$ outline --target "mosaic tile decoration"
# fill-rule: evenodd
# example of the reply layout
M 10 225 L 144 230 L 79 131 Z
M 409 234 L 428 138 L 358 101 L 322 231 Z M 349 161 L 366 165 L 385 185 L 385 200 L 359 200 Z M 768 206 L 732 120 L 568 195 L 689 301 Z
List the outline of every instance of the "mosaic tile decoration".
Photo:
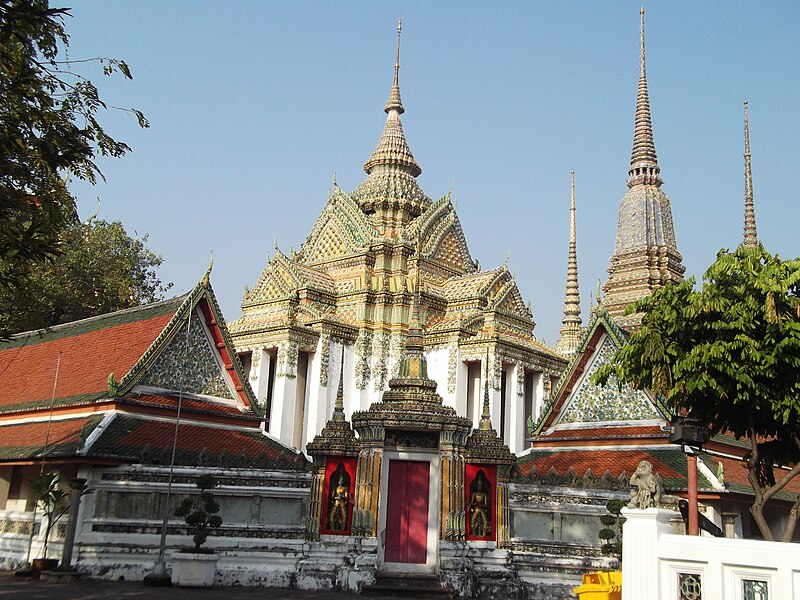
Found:
M 188 329 L 183 326 L 140 380 L 140 384 L 171 390 L 176 390 L 228 399 L 234 399 L 221 370 L 220 366 L 200 320 L 193 310 L 191 317 L 191 325 Z
M 626 385 L 619 391 L 616 379 L 612 377 L 606 386 L 596 386 L 589 381 L 592 374 L 602 365 L 610 361 L 617 347 L 609 336 L 605 336 L 603 343 L 595 354 L 577 389 L 573 391 L 572 396 L 565 408 L 559 423 L 574 423 L 641 420 L 659 418 L 660 416 L 644 392 L 635 390 Z

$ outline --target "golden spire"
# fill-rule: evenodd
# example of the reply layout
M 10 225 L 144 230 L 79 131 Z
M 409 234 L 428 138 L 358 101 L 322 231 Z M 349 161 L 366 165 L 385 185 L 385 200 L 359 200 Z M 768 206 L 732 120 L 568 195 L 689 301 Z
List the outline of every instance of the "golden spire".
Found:
M 757 246 L 758 242 L 755 217 L 752 178 L 749 128 L 748 101 L 744 100 L 744 153 L 745 175 L 745 204 L 744 227 L 744 238 L 743 245 L 746 247 L 753 247 Z
M 344 411 L 343 392 L 345 348 L 344 344 L 342 344 L 342 350 L 339 380 L 332 420 L 337 421 L 344 421 L 345 419 Z
M 575 172 L 571 171 L 570 221 L 569 242 L 564 317 L 562 321 L 563 326 L 560 331 L 560 337 L 555 347 L 558 351 L 565 354 L 570 354 L 575 351 L 580 341 L 580 332 L 582 321 L 581 316 L 576 245 L 575 204 Z
M 400 118 L 404 111 L 400 95 L 399 80 L 399 64 L 400 36 L 402 29 L 402 23 L 399 18 L 397 29 L 398 33 L 393 83 L 389 98 L 383 110 L 388 114 L 385 127 L 377 147 L 364 166 L 364 170 L 369 174 L 385 171 L 400 171 L 416 177 L 421 173 L 421 169 L 414 159 L 404 135 Z
M 485 431 L 489 431 L 493 429 L 491 420 L 490 411 L 489 382 L 490 365 L 489 364 L 490 357 L 488 348 L 487 347 L 486 362 L 486 368 L 482 416 L 477 429 Z
M 659 187 L 663 183 L 659 176 L 660 170 L 657 160 L 652 128 L 646 71 L 644 22 L 644 7 L 640 11 L 640 71 L 635 119 L 634 140 L 629 171 L 628 188 L 638 184 L 651 184 Z

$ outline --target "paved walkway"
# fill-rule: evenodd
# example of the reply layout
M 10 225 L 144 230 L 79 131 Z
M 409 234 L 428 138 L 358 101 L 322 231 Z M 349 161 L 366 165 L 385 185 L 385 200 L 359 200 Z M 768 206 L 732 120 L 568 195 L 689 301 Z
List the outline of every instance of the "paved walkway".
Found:
M 207 589 L 191 589 L 175 587 L 146 587 L 140 582 L 93 581 L 61 582 L 46 582 L 34 581 L 28 577 L 15 577 L 12 572 L 0 571 L 0 600 L 189 600 L 229 600 L 233 597 L 239 600 L 342 600 L 356 596 L 348 593 L 320 592 L 313 592 L 257 587 L 222 587 Z M 370 600 L 389 600 L 396 597 L 369 595 Z

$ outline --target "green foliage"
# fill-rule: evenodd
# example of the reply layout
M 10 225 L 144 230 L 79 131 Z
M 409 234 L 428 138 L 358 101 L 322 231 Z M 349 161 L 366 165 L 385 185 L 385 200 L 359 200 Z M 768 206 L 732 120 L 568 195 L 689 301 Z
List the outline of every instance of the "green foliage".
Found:
M 221 508 L 209 490 L 217 486 L 216 479 L 210 475 L 204 475 L 197 478 L 196 484 L 200 491 L 199 495 L 185 498 L 177 508 L 175 512 L 176 516 L 183 517 L 193 534 L 194 552 L 202 552 L 201 547 L 206 541 L 211 530 L 218 527 L 222 524 L 222 520 L 217 514 Z
M 739 247 L 735 252 L 721 251 L 703 277 L 702 289 L 696 291 L 692 280 L 665 286 L 632 306 L 630 311 L 643 313 L 642 326 L 615 355 L 613 362 L 598 369 L 591 381 L 604 385 L 612 376 L 639 389 L 648 388 L 664 396 L 673 410 L 698 419 L 714 433 L 726 432 L 751 441 L 747 464 L 756 499 L 751 509 L 765 539 L 772 539 L 762 515 L 763 504 L 800 472 L 800 354 L 800 259 L 784 260 L 767 252 L 760 245 L 755 248 Z M 797 466 L 776 479 L 774 468 L 776 464 Z M 795 519 L 789 519 L 784 537 L 794 529 Z
M 103 176 L 95 161 L 97 156 L 122 156 L 131 148 L 108 135 L 97 119 L 99 111 L 119 108 L 105 104 L 94 84 L 75 69 L 85 63 L 99 63 L 104 75 L 118 73 L 131 80 L 130 68 L 123 61 L 106 58 L 79 60 L 59 60 L 61 54 L 66 54 L 69 39 L 64 27 L 64 17 L 69 15 L 69 9 L 50 8 L 48 0 L 0 0 L 0 155 L 0 288 L 15 288 L 24 278 L 32 263 L 53 257 L 60 252 L 60 235 L 63 229 L 77 220 L 74 199 L 67 189 L 68 177 L 74 176 L 92 183 Z M 133 109 L 119 109 L 132 113 L 141 127 L 149 126 L 142 113 Z
M 50 472 L 44 472 L 30 481 L 30 485 L 39 508 L 41 509 L 46 522 L 43 546 L 43 558 L 47 558 L 48 543 L 51 531 L 61 517 L 69 510 L 68 493 L 58 488 L 58 474 Z
M 141 238 L 129 237 L 121 223 L 93 220 L 85 224 L 77 223 L 68 225 L 61 234 L 62 253 L 51 261 L 38 263 L 29 270 L 23 286 L 0 291 L 0 332 L 17 332 L 42 328 L 152 302 L 159 300 L 172 284 L 162 285 L 156 274 L 156 269 L 162 262 L 162 258 L 146 248 L 147 235 Z
M 614 556 L 621 560 L 622 554 L 622 527 L 626 519 L 621 516 L 621 509 L 627 505 L 624 501 L 612 499 L 607 502 L 606 507 L 608 514 L 601 516 L 600 520 L 604 527 L 599 532 L 598 536 L 603 542 L 601 549 L 603 555 Z

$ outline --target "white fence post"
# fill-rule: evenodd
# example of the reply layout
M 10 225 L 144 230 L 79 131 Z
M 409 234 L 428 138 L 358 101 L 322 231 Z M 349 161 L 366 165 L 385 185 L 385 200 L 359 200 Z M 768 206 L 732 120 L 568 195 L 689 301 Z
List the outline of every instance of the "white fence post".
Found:
M 670 521 L 677 513 L 669 510 L 650 508 L 644 510 L 623 508 L 622 513 L 626 520 L 623 526 L 623 548 L 622 569 L 623 573 L 622 600 L 639 600 L 658 597 L 659 578 L 657 550 L 657 543 L 660 535 L 672 533 Z

